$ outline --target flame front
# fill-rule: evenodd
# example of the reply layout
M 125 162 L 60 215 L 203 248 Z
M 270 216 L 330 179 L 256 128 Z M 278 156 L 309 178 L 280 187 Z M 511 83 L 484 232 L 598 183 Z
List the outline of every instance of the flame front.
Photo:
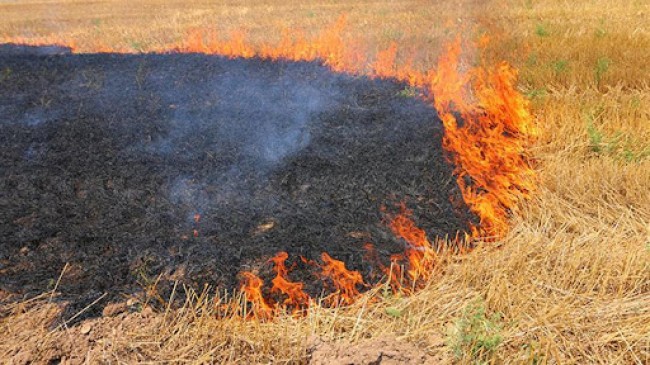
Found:
M 193 52 L 243 58 L 260 57 L 275 60 L 310 61 L 319 60 L 334 71 L 379 77 L 390 77 L 407 83 L 436 108 L 444 126 L 443 146 L 450 161 L 454 164 L 457 181 L 464 201 L 480 221 L 471 228 L 473 238 L 496 239 L 507 233 L 509 228 L 508 220 L 511 213 L 535 189 L 535 174 L 526 151 L 537 135 L 526 99 L 515 89 L 516 71 L 504 62 L 489 70 L 478 68 L 460 71 L 462 44 L 460 38 L 447 46 L 434 69 L 423 71 L 414 69 L 409 61 L 398 65 L 399 48 L 395 42 L 377 53 L 374 60 L 367 59 L 367 46 L 344 40 L 342 35 L 347 20 L 342 16 L 335 24 L 310 40 L 297 30 L 286 29 L 278 44 L 250 45 L 244 32 L 233 32 L 228 39 L 220 39 L 216 32 L 199 29 L 192 29 L 181 43 L 152 50 L 158 52 Z M 391 256 L 391 268 L 380 267 L 394 290 L 409 291 L 422 285 L 429 279 L 438 259 L 436 250 L 426 237 L 426 233 L 409 218 L 409 212 L 405 210 L 391 218 L 388 225 L 397 238 L 403 239 L 406 245 L 404 253 Z M 264 281 L 255 274 L 248 272 L 242 273 L 243 281 L 241 289 L 253 310 L 253 315 L 259 318 L 270 318 L 282 307 L 307 308 L 311 299 L 305 292 L 303 283 L 291 281 L 288 277 L 290 269 L 286 267 L 287 252 L 280 252 L 270 260 L 274 265 L 275 274 L 270 293 L 281 298 L 276 301 L 266 297 L 263 291 Z M 322 253 L 319 276 L 335 293 L 325 299 L 328 305 L 350 304 L 358 297 L 360 288 L 365 284 L 360 272 L 347 270 L 343 262 Z M 74 39 L 14 39 L 2 41 L 35 45 L 57 43 L 77 50 Z M 93 52 L 134 52 L 98 43 L 92 48 Z

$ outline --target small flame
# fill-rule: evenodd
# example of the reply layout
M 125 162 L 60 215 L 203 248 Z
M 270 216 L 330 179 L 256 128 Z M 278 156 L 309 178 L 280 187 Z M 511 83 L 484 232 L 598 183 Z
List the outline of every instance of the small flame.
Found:
M 333 258 L 325 252 L 320 255 L 323 262 L 322 267 L 321 277 L 328 279 L 333 285 L 335 292 L 326 298 L 326 302 L 337 305 L 340 304 L 351 304 L 359 294 L 358 286 L 365 286 L 362 275 L 357 271 L 351 271 L 346 268 L 344 262 Z
M 424 230 L 420 229 L 409 217 L 412 213 L 402 205 L 402 212 L 394 217 L 389 223 L 389 226 L 395 235 L 406 242 L 406 248 L 403 255 L 393 255 L 391 261 L 393 264 L 392 272 L 387 273 L 393 286 L 397 286 L 398 280 L 402 275 L 401 269 L 397 269 L 395 265 L 402 261 L 407 260 L 407 268 L 406 272 L 410 280 L 412 288 L 423 284 L 429 279 L 437 260 L 437 253 L 432 245 L 429 241 Z
M 260 319 L 268 319 L 273 317 L 274 313 L 273 307 L 269 305 L 262 292 L 263 284 L 263 280 L 256 275 L 250 272 L 242 272 L 243 280 L 244 278 L 241 288 L 241 292 L 244 293 L 246 300 L 251 304 L 253 316 Z
M 280 252 L 269 260 L 274 263 L 274 271 L 276 272 L 276 276 L 272 281 L 273 285 L 271 289 L 271 293 L 280 293 L 286 296 L 282 303 L 284 306 L 296 309 L 300 309 L 308 307 L 311 299 L 303 290 L 304 284 L 299 282 L 292 282 L 287 278 L 289 271 L 284 263 L 288 258 L 288 252 Z

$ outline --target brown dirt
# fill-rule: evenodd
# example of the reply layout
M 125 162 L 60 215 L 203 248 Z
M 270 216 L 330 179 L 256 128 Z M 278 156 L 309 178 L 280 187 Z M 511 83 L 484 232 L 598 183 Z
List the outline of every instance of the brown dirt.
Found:
M 54 303 L 43 304 L 42 301 L 33 308 L 17 307 L 13 308 L 13 313 L 5 319 L 4 327 L 7 331 L 0 354 L 10 364 L 20 365 L 25 364 L 75 364 L 103 362 L 107 360 L 106 351 L 110 351 L 114 342 L 118 338 L 139 328 L 156 326 L 162 319 L 162 315 L 155 315 L 149 307 L 139 312 L 124 311 L 99 318 L 90 319 L 77 326 L 68 327 L 60 322 L 61 314 L 66 311 L 66 304 Z
M 312 340 L 309 350 L 311 352 L 310 365 L 384 365 L 408 365 L 431 364 L 438 364 L 443 362 L 442 357 L 434 357 L 427 354 L 424 349 L 418 347 L 414 344 L 399 340 L 392 336 L 385 336 L 375 339 L 367 340 L 355 345 L 351 345 L 347 343 L 334 343 L 324 342 L 317 339 Z M 442 344 L 442 340 L 438 342 Z

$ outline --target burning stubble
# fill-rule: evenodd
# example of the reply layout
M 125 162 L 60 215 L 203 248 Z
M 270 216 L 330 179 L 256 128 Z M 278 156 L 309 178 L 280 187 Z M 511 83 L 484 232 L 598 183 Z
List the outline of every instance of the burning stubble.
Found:
M 116 54 L 49 56 L 26 54 L 1 56 L 3 64 L 15 70 L 10 89 L 2 95 L 4 146 L 2 183 L 8 193 L 3 201 L 4 227 L 10 253 L 32 244 L 39 253 L 36 259 L 13 254 L 17 261 L 29 261 L 32 268 L 54 275 L 58 263 L 75 262 L 89 268 L 87 276 L 65 284 L 62 290 L 80 295 L 79 306 L 93 299 L 92 292 L 98 285 L 117 292 L 134 291 L 143 276 L 163 275 L 158 289 L 165 292 L 176 278 L 192 286 L 207 284 L 229 289 L 240 288 L 240 279 L 256 287 L 260 274 L 264 296 L 255 300 L 273 307 L 284 302 L 301 309 L 310 302 L 304 298 L 326 294 L 329 304 L 350 303 L 375 279 L 364 279 L 374 268 L 363 260 L 365 240 L 372 239 L 383 253 L 398 254 L 406 247 L 383 222 L 382 208 L 407 199 L 430 234 L 442 237 L 468 230 L 471 216 L 466 207 L 452 205 L 449 199 L 462 200 L 442 151 L 442 125 L 435 110 L 423 101 L 400 95 L 406 84 L 333 72 L 320 63 L 248 59 L 192 54 L 146 55 L 120 55 Z M 35 125 L 19 118 L 38 107 L 32 103 L 43 94 L 51 95 L 50 117 Z M 8 276 L 10 285 L 41 285 L 39 281 L 16 272 Z M 278 252 L 288 253 L 284 261 L 266 262 Z M 426 199 L 433 207 L 413 204 Z M 384 265 L 390 266 L 389 256 L 383 256 Z M 245 286 L 250 296 L 258 291 Z
M 263 270 L 254 260 L 261 250 L 288 251 L 306 258 L 302 261 L 321 268 L 315 287 L 331 285 L 335 304 L 352 302 L 364 280 L 359 271 L 345 267 L 363 257 L 359 237 L 378 237 L 389 245 L 381 252 L 389 252 L 390 262 L 406 269 L 396 283 L 390 272 L 391 286 L 399 288 L 406 277 L 412 288 L 435 264 L 435 249 L 424 232 L 440 237 L 455 236 L 470 229 L 473 237 L 494 237 L 506 233 L 508 213 L 534 189 L 533 176 L 524 148 L 535 136 L 524 99 L 512 88 L 516 73 L 505 64 L 492 71 L 459 71 L 460 40 L 445 52 L 436 71 L 417 72 L 408 64 L 396 66 L 396 45 L 378 53 L 376 62 L 364 61 L 338 37 L 344 18 L 321 35 L 309 41 L 291 34 L 277 46 L 250 47 L 243 34 L 235 33 L 229 41 L 217 41 L 208 33 L 194 32 L 174 51 L 218 54 L 230 59 L 197 54 L 130 56 L 108 54 L 70 57 L 74 75 L 92 74 L 94 64 L 110 64 L 94 93 L 84 93 L 83 105 L 95 105 L 90 109 L 79 108 L 75 117 L 96 121 L 68 128 L 73 140 L 87 132 L 94 147 L 110 149 L 108 166 L 137 165 L 146 177 L 119 177 L 121 187 L 132 186 L 133 180 L 147 184 L 155 180 L 156 189 L 128 188 L 127 200 L 144 207 L 148 232 L 136 229 L 136 236 L 154 238 L 157 246 L 168 237 L 188 237 L 182 232 L 194 227 L 192 238 L 218 245 L 216 250 L 197 243 L 178 257 L 186 261 L 198 253 L 214 258 L 227 254 L 243 269 Z M 387 240 L 379 209 L 401 200 L 426 202 L 434 211 L 412 204 L 423 228 L 416 227 L 405 208 L 389 225 L 397 239 Z M 250 300 L 264 318 L 283 298 L 268 298 L 257 274 L 246 271 L 243 291 L 259 298 Z M 90 197 L 98 181 L 74 182 L 77 198 Z M 250 246 L 245 237 L 270 220 L 277 222 Z M 17 129 L 30 132 L 42 123 L 19 123 Z M 108 218 L 101 212 L 92 212 L 96 222 Z M 371 78 L 359 77 L 370 63 Z M 402 96 L 407 87 L 420 99 Z M 473 86 L 476 98 L 468 98 L 465 91 Z M 89 162 L 89 150 L 76 153 Z M 200 215 L 202 235 L 197 229 L 196 214 Z M 157 221 L 172 232 L 156 229 Z M 320 264 L 310 259 L 322 252 Z M 453 161 L 456 185 L 448 161 Z M 58 121 L 42 124 L 54 129 Z M 480 224 L 473 219 L 468 209 L 478 216 Z M 213 275 L 210 282 L 221 284 Z M 70 185 L 70 177 L 60 184 Z

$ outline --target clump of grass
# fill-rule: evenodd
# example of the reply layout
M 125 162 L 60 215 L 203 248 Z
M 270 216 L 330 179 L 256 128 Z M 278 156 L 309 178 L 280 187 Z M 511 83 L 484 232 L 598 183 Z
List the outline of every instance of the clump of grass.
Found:
M 568 69 L 569 62 L 567 60 L 562 59 L 555 61 L 552 63 L 552 67 L 554 71 L 556 74 L 560 74 L 565 73 Z
M 397 95 L 401 97 L 409 98 L 414 97 L 418 95 L 418 91 L 417 88 L 409 86 L 399 91 Z
M 603 135 L 594 125 L 593 121 L 590 120 L 587 125 L 587 132 L 589 140 L 589 147 L 591 151 L 598 154 L 603 151 L 603 139 L 604 139 Z
M 604 26 L 605 22 L 605 18 L 601 18 L 599 24 L 598 28 L 595 30 L 594 34 L 596 38 L 604 38 L 607 34 L 607 32 Z
M 650 143 L 645 143 L 630 136 L 620 131 L 618 131 L 609 136 L 606 135 L 595 126 L 593 117 L 589 115 L 586 129 L 589 142 L 589 147 L 590 151 L 598 155 L 604 155 L 629 163 L 639 162 L 650 157 Z
M 457 359 L 470 359 L 474 362 L 486 362 L 495 351 L 498 346 L 503 342 L 503 338 L 501 334 L 502 328 L 502 319 L 499 313 L 487 316 L 485 306 L 481 299 L 468 304 L 464 309 L 460 318 L 455 322 L 448 335 L 448 344 Z
M 594 75 L 597 86 L 600 86 L 602 79 L 603 75 L 608 71 L 611 64 L 611 60 L 609 58 L 605 57 L 601 57 L 597 59 L 596 65 L 594 71 Z
M 11 68 L 7 67 L 6 67 L 0 71 L 0 82 L 4 82 L 6 80 L 11 76 L 12 72 Z
M 542 37 L 546 37 L 550 36 L 550 32 L 547 30 L 546 26 L 540 23 L 539 22 L 536 26 L 535 33 L 537 36 Z

